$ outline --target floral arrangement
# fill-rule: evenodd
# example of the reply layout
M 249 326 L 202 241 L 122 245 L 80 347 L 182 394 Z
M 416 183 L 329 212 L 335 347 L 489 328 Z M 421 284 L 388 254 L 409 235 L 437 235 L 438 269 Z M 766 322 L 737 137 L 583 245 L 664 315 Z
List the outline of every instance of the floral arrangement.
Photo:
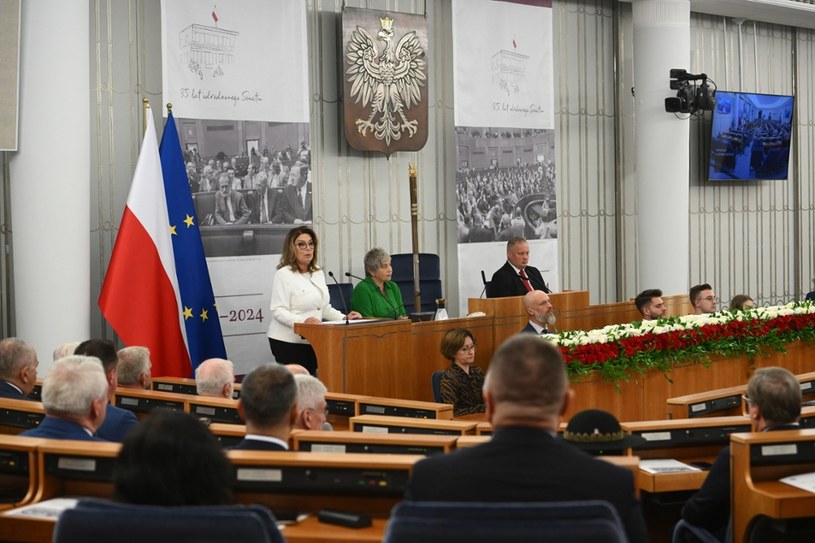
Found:
M 570 378 L 575 381 L 596 371 L 609 381 L 626 381 L 635 373 L 642 373 L 654 369 L 667 373 L 677 364 L 690 362 L 710 365 L 710 355 L 754 357 L 772 350 L 784 353 L 786 344 L 796 341 L 815 341 L 815 302 L 792 302 L 785 305 L 721 312 L 710 314 L 663 318 L 655 321 L 646 321 L 612 325 L 590 331 L 568 331 L 542 337 L 559 347 L 565 359 Z

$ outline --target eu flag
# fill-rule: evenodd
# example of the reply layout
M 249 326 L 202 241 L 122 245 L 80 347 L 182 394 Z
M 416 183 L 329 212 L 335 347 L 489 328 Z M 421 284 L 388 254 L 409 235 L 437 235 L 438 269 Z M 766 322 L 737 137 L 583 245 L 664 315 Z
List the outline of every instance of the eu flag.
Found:
M 173 249 L 181 307 L 183 313 L 187 344 L 193 372 L 200 363 L 209 358 L 227 358 L 219 318 L 206 261 L 189 182 L 173 115 L 170 111 L 164 130 L 159 148 L 159 152 L 172 238 Z

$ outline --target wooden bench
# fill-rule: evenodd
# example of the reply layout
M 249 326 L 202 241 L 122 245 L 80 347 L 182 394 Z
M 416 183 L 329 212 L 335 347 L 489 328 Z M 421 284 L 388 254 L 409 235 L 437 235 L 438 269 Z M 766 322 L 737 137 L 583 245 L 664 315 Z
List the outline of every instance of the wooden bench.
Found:
M 292 435 L 295 450 L 309 452 L 363 453 L 370 454 L 401 454 L 424 455 L 449 452 L 456 447 L 457 436 L 414 434 L 387 434 L 345 431 L 326 432 L 320 431 L 300 431 Z
M 405 417 L 394 417 L 371 415 L 362 415 L 350 418 L 350 426 L 352 431 L 358 432 L 402 434 L 464 435 L 474 435 L 477 422 L 471 421 L 443 420 L 429 419 L 417 419 Z

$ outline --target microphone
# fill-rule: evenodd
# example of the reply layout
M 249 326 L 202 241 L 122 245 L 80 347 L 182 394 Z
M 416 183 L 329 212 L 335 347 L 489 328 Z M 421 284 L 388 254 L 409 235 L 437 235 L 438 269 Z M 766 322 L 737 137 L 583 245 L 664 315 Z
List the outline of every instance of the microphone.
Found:
M 482 269 L 480 272 L 481 274 L 482 282 L 484 286 L 480 295 L 479 294 L 479 298 L 482 298 L 486 292 L 487 288 L 487 283 L 485 273 Z
M 380 293 L 385 300 L 387 304 L 391 307 L 391 311 L 387 312 L 383 318 L 388 317 L 392 312 L 394 320 L 396 320 L 399 318 L 399 312 L 397 307 L 392 304 L 385 294 Z M 349 272 L 345 272 L 345 276 L 356 279 L 360 281 L 364 281 L 364 279 L 352 274 Z
M 350 322 L 348 318 L 348 311 L 346 303 L 342 289 L 335 276 L 332 270 L 327 273 L 332 279 L 337 286 L 341 299 L 343 306 L 343 310 L 345 314 L 346 318 L 346 326 Z

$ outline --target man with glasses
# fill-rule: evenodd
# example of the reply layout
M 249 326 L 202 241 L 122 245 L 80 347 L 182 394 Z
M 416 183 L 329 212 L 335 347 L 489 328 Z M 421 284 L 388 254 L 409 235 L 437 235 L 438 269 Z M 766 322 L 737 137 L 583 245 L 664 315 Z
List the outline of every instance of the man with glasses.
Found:
M 715 541 L 725 541 L 730 515 L 730 493 L 731 489 L 730 468 L 730 447 L 728 446 L 721 451 L 713 465 L 702 487 L 688 501 L 682 510 L 682 519 L 676 527 L 674 542 Z M 753 431 L 759 432 L 798 429 L 802 397 L 799 382 L 790 371 L 779 367 L 768 367 L 757 370 L 749 381 L 744 399 L 747 405 Z M 715 539 L 702 539 L 711 534 Z M 693 533 L 704 535 L 699 537 Z
M 534 290 L 524 295 L 524 305 L 526 312 L 529 316 L 529 321 L 525 328 L 521 329 L 521 333 L 533 333 L 538 335 L 554 333 L 550 328 L 556 321 L 549 295 L 543 291 L 539 290 Z
M 706 283 L 694 286 L 690 289 L 689 298 L 696 315 L 714 313 L 717 311 L 718 299 L 710 284 Z
M 297 387 L 297 400 L 298 412 L 294 428 L 308 430 L 332 430 L 331 425 L 327 421 L 327 403 L 325 397 L 327 390 L 324 384 L 314 377 L 308 374 L 296 374 L 295 379 Z
M 246 424 L 246 437 L 232 449 L 241 450 L 273 450 L 280 451 L 289 449 L 288 442 L 290 431 L 298 413 L 297 402 L 297 389 L 294 376 L 285 366 L 275 363 L 269 363 L 256 368 L 246 375 L 242 383 L 241 395 L 238 401 L 238 412 Z

